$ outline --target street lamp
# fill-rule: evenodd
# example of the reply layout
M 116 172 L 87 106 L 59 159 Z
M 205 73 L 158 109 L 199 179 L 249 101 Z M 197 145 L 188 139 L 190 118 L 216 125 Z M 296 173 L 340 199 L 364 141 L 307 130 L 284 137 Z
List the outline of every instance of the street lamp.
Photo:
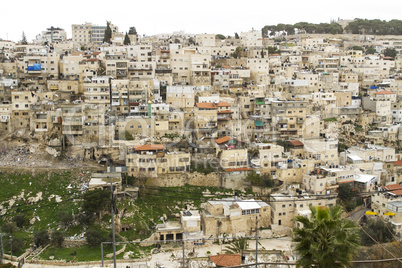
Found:
M 10 248 L 11 254 L 10 252 L 11 258 L 10 259 L 12 263 L 12 235 L 8 236 L 10 237 Z

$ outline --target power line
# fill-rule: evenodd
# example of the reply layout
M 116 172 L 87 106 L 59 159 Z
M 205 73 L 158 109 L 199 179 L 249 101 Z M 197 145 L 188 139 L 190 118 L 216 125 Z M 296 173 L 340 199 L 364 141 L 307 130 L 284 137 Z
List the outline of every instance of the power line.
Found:
M 380 246 L 393 257 L 398 260 L 398 261 L 402 263 L 402 258 L 398 258 L 392 253 L 387 249 L 380 243 L 371 236 L 365 229 L 352 218 L 351 218 L 354 223 L 371 239 L 377 244 Z M 345 209 L 344 205 L 341 202 L 341 204 L 344 208 Z

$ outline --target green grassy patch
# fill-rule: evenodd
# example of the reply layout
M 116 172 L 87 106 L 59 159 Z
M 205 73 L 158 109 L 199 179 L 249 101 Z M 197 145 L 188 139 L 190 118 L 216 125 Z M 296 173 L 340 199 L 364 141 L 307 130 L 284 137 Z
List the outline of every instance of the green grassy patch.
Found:
M 54 260 L 64 260 L 68 262 L 72 261 L 77 262 L 96 261 L 101 260 L 101 246 L 93 247 L 89 247 L 87 244 L 82 246 L 64 248 L 50 247 L 40 254 L 40 259 L 49 260 L 49 257 L 54 256 Z M 113 258 L 106 258 L 106 254 L 113 253 L 113 249 L 111 245 L 104 245 L 103 248 L 104 256 L 104 260 L 108 260 Z M 120 250 L 124 245 L 116 245 L 116 251 Z M 118 259 L 122 259 L 124 254 L 123 253 L 116 256 Z
M 327 118 L 323 120 L 326 122 L 336 122 L 337 120 L 337 118 Z

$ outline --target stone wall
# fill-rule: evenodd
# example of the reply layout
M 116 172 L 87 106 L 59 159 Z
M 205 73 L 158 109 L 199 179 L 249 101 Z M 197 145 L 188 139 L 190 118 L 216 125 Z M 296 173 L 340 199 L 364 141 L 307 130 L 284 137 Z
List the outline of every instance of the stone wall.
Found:
M 231 189 L 236 189 L 243 190 L 246 188 L 251 186 L 246 179 L 246 174 L 218 173 L 211 173 L 206 175 L 202 173 L 195 172 L 193 173 L 162 174 L 155 178 L 149 178 L 145 181 L 147 186 L 160 187 L 179 187 L 183 186 L 187 184 L 197 186 L 204 186 L 221 187 Z
M 194 173 L 187 173 L 167 174 L 163 174 L 155 178 L 148 178 L 146 182 L 146 186 L 169 187 L 178 187 L 183 186 L 187 184 L 198 186 L 210 186 L 221 187 L 221 181 L 219 173 L 212 173 L 205 175 L 201 173 L 196 172 Z

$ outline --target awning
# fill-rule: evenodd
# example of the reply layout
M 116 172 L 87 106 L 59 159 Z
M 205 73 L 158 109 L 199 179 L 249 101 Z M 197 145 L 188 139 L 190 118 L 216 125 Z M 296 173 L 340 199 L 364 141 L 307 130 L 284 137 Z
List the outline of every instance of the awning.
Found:
M 365 214 L 368 215 L 377 215 L 377 213 L 375 212 L 370 211 L 366 211 Z
M 387 212 L 383 214 L 386 216 L 395 216 L 395 213 L 393 212 Z
M 257 121 L 253 121 L 255 122 L 255 126 L 260 127 L 264 126 L 263 125 L 262 121 L 256 120 Z

